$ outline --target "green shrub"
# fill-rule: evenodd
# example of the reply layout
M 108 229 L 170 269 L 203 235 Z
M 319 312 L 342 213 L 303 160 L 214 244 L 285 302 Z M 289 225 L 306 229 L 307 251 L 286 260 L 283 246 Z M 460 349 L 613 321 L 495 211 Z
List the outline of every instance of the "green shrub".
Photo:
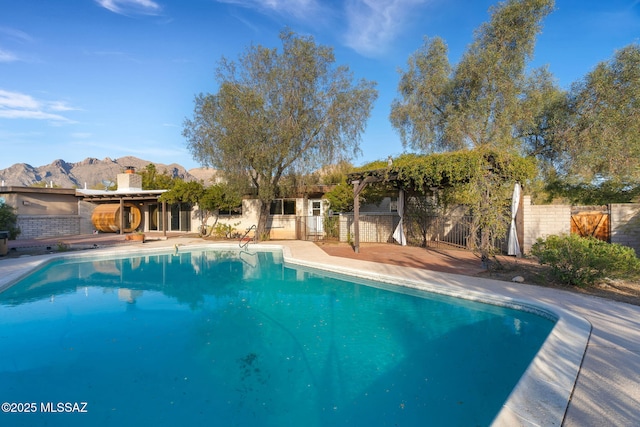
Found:
M 223 239 L 228 239 L 232 238 L 233 231 L 236 230 L 231 226 L 233 225 L 227 224 L 217 223 L 214 227 L 211 234 L 213 237 Z
M 17 224 L 17 215 L 14 208 L 0 200 L 0 231 L 9 231 L 9 239 L 14 240 L 21 232 L 21 231 Z
M 327 238 L 339 238 L 340 229 L 339 228 L 340 224 L 339 223 L 339 216 L 328 216 L 328 215 L 323 218 L 323 221 L 325 234 Z
M 592 284 L 606 277 L 615 278 L 635 276 L 640 272 L 640 262 L 633 249 L 617 244 L 610 244 L 592 237 L 585 238 L 573 234 L 559 236 L 553 235 L 544 239 L 540 239 L 532 246 L 531 253 L 538 258 L 541 265 L 550 265 L 553 276 L 562 282 L 571 285 L 583 286 Z

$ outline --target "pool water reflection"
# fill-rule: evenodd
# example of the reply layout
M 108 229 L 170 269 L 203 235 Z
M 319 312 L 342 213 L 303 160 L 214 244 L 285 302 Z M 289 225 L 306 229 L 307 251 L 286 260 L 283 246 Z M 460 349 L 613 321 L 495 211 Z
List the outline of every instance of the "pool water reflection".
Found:
M 391 286 L 326 276 L 319 272 L 284 265 L 280 251 L 249 252 L 203 250 L 108 259 L 54 261 L 0 294 L 0 328 L 3 343 L 0 353 L 0 395 L 4 401 L 29 402 L 87 402 L 87 414 L 2 414 L 13 425 L 198 425 L 202 424 L 251 426 L 458 425 L 489 425 L 551 330 L 555 322 L 534 314 L 415 291 L 393 292 Z

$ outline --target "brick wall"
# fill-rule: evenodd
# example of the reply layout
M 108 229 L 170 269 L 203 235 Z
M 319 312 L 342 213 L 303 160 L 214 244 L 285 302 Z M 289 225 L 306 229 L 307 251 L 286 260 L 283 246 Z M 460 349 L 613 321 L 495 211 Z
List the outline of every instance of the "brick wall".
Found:
M 383 213 L 360 215 L 359 220 L 359 226 L 360 242 L 381 243 L 389 242 L 393 241 L 392 235 L 399 221 L 399 216 L 395 213 Z M 342 214 L 340 217 L 340 242 L 354 241 L 354 237 L 353 214 Z
M 531 205 L 531 196 L 524 196 L 521 210 L 522 214 L 522 219 L 521 223 L 523 227 L 522 234 L 524 242 L 520 242 L 523 253 L 528 253 L 538 238 L 543 238 L 550 235 L 569 234 L 571 221 L 571 207 L 568 205 Z
M 616 243 L 633 248 L 640 255 L 640 204 L 610 204 L 611 243 Z
M 519 218 L 518 226 L 522 227 L 518 234 L 521 239 L 521 246 L 524 253 L 528 253 L 538 237 L 542 238 L 552 235 L 569 234 L 571 230 L 571 205 L 531 205 L 531 196 L 524 196 L 522 208 L 518 214 Z M 630 247 L 640 254 L 640 204 L 610 204 L 611 243 L 615 243 Z
M 20 215 L 18 218 L 18 225 L 22 231 L 17 239 L 26 239 L 75 235 L 80 234 L 80 217 L 76 215 Z

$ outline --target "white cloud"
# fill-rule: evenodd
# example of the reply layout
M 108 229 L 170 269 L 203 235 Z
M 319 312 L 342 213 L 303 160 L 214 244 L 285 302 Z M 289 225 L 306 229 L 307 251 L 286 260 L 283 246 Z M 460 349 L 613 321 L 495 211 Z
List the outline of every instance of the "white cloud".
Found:
M 47 108 L 54 111 L 74 111 L 79 109 L 72 107 L 70 107 L 66 102 L 60 101 L 52 101 L 47 103 Z
M 39 107 L 39 103 L 33 98 L 31 96 L 15 92 L 0 90 L 0 109 L 36 109 Z
M 0 26 L 0 36 L 5 44 L 8 40 L 9 43 L 14 42 L 22 43 L 31 42 L 32 38 L 26 33 L 22 31 L 9 27 L 4 26 Z M 0 48 L 0 63 L 6 63 L 13 62 L 21 60 L 21 58 L 13 52 L 4 48 Z
M 62 116 L 56 114 L 48 113 L 43 111 L 21 110 L 10 110 L 0 109 L 0 118 L 13 119 L 28 119 L 43 120 L 47 120 L 55 122 L 71 122 L 70 120 Z
M 440 0 L 347 0 L 328 4 L 319 0 L 215 0 L 221 3 L 231 4 L 250 9 L 266 14 L 271 13 L 293 18 L 305 24 L 313 26 L 330 26 L 333 33 L 341 34 L 345 44 L 360 54 L 367 56 L 374 56 L 384 53 L 403 30 L 415 14 L 415 8 Z
M 21 42 L 29 42 L 33 41 L 32 37 L 24 31 L 18 30 L 12 27 L 0 26 L 0 34 L 1 34 L 10 39 L 15 40 Z
M 322 3 L 317 0 L 216 0 L 220 3 L 232 4 L 250 9 L 256 9 L 262 13 L 270 12 L 286 16 L 291 16 L 297 19 L 305 21 L 311 21 L 319 19 L 324 14 L 319 12 L 323 9 Z
M 84 132 L 73 132 L 75 133 L 71 133 L 71 137 L 75 139 L 87 139 L 93 137 L 93 135 L 92 133 Z
M 74 123 L 74 121 L 64 116 L 56 113 L 59 112 L 76 110 L 63 101 L 44 101 L 38 100 L 29 95 L 0 89 L 0 118 L 11 119 L 20 119 L 47 120 L 55 124 L 68 123 Z
M 13 62 L 18 60 L 18 57 L 14 54 L 6 50 L 0 49 L 0 63 L 4 63 Z
M 346 5 L 347 29 L 345 37 L 347 45 L 359 53 L 368 56 L 375 56 L 388 48 L 392 41 L 397 37 L 413 14 L 415 8 L 427 3 L 431 0 L 349 0 Z
M 159 4 L 151 0 L 95 0 L 100 6 L 112 12 L 124 15 L 133 14 L 156 15 L 160 13 L 162 9 Z

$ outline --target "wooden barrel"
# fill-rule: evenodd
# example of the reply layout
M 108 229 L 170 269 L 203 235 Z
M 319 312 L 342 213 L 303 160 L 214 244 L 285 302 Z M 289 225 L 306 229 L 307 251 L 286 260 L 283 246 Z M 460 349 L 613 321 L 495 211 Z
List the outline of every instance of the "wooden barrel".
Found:
M 119 232 L 121 228 L 120 219 L 120 204 L 101 204 L 94 209 L 91 220 L 96 229 L 103 232 Z M 130 203 L 124 203 L 124 223 L 123 232 L 131 232 L 139 227 L 141 220 L 141 213 L 138 207 Z

